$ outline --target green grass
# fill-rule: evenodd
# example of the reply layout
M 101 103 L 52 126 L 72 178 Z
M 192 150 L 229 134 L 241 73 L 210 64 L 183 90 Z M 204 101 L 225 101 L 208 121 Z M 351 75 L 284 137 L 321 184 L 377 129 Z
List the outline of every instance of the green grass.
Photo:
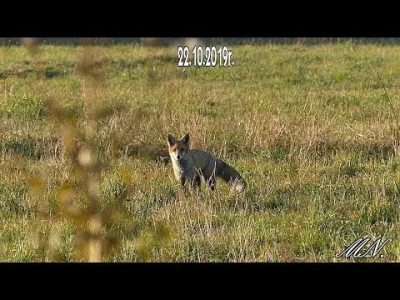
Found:
M 98 180 L 100 202 L 95 211 L 102 213 L 102 226 L 99 234 L 105 254 L 101 258 L 106 261 L 297 262 L 330 262 L 347 260 L 334 257 L 357 238 L 393 238 L 382 250 L 383 257 L 355 259 L 349 261 L 400 261 L 399 227 L 400 181 L 396 116 L 399 112 L 400 47 L 395 45 L 346 44 L 308 46 L 297 45 L 233 46 L 234 68 L 177 68 L 176 48 L 148 48 L 135 45 L 120 45 L 90 48 L 59 46 L 41 46 L 35 56 L 23 47 L 0 47 L 0 115 L 2 121 L 0 135 L 0 261 L 79 261 L 87 259 L 92 219 L 64 212 L 62 203 L 73 189 L 72 202 L 92 213 L 93 193 L 87 183 Z M 168 133 L 180 136 L 187 132 L 191 133 L 192 146 L 209 151 L 235 167 L 247 181 L 249 187 L 243 195 L 230 195 L 228 187 L 220 180 L 214 193 L 203 188 L 200 196 L 182 193 L 174 179 L 171 165 L 157 164 L 158 155 L 166 150 L 166 137 Z M 74 161 L 82 149 L 89 149 L 96 159 L 96 169 L 76 168 Z M 60 108 L 57 118 L 48 103 L 52 99 Z M 385 87 L 393 107 L 388 103 Z

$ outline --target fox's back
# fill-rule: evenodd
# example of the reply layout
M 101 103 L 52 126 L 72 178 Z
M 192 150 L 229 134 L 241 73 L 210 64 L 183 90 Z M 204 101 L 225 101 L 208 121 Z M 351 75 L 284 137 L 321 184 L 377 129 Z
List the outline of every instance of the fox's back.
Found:
M 209 170 L 207 169 L 211 169 L 210 171 L 214 168 L 216 160 L 211 154 L 205 151 L 197 149 L 190 149 L 188 153 L 191 157 L 195 166 L 197 169 L 201 169 L 204 172 Z

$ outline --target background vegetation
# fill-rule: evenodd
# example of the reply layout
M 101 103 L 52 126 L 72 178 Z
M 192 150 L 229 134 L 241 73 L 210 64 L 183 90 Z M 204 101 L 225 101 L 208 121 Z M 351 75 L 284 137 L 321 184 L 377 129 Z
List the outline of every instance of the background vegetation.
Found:
M 399 234 L 400 169 L 397 115 L 399 110 L 400 47 L 396 45 L 369 45 L 349 42 L 340 44 L 232 46 L 235 65 L 229 68 L 177 68 L 177 47 L 153 48 L 136 45 L 86 46 L 9 46 L 0 48 L 0 261 L 76 261 L 283 262 L 346 261 L 334 257 L 357 238 L 394 238 L 382 251 L 383 257 L 360 259 L 356 261 L 398 261 L 400 257 Z M 244 195 L 229 195 L 227 186 L 219 180 L 215 193 L 204 190 L 200 197 L 182 194 L 173 176 L 172 167 L 156 160 L 166 151 L 166 137 L 168 133 L 179 136 L 191 132 L 192 146 L 212 152 L 239 170 L 249 185 Z

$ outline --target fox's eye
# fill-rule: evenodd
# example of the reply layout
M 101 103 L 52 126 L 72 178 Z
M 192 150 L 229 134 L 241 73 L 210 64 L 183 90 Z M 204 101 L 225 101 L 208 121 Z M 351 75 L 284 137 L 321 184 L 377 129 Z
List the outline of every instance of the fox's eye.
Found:
M 184 149 L 182 148 L 179 150 L 182 152 L 184 152 Z

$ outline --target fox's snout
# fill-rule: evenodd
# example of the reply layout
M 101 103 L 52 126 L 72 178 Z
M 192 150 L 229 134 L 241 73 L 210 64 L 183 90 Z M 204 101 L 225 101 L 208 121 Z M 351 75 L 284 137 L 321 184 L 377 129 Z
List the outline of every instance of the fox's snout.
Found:
M 176 151 L 175 154 L 176 159 L 179 161 L 180 161 L 184 159 L 184 154 L 185 154 L 184 152 Z
M 172 158 L 178 161 L 180 161 L 184 160 L 184 153 L 176 150 L 174 151 L 170 151 L 170 154 Z

